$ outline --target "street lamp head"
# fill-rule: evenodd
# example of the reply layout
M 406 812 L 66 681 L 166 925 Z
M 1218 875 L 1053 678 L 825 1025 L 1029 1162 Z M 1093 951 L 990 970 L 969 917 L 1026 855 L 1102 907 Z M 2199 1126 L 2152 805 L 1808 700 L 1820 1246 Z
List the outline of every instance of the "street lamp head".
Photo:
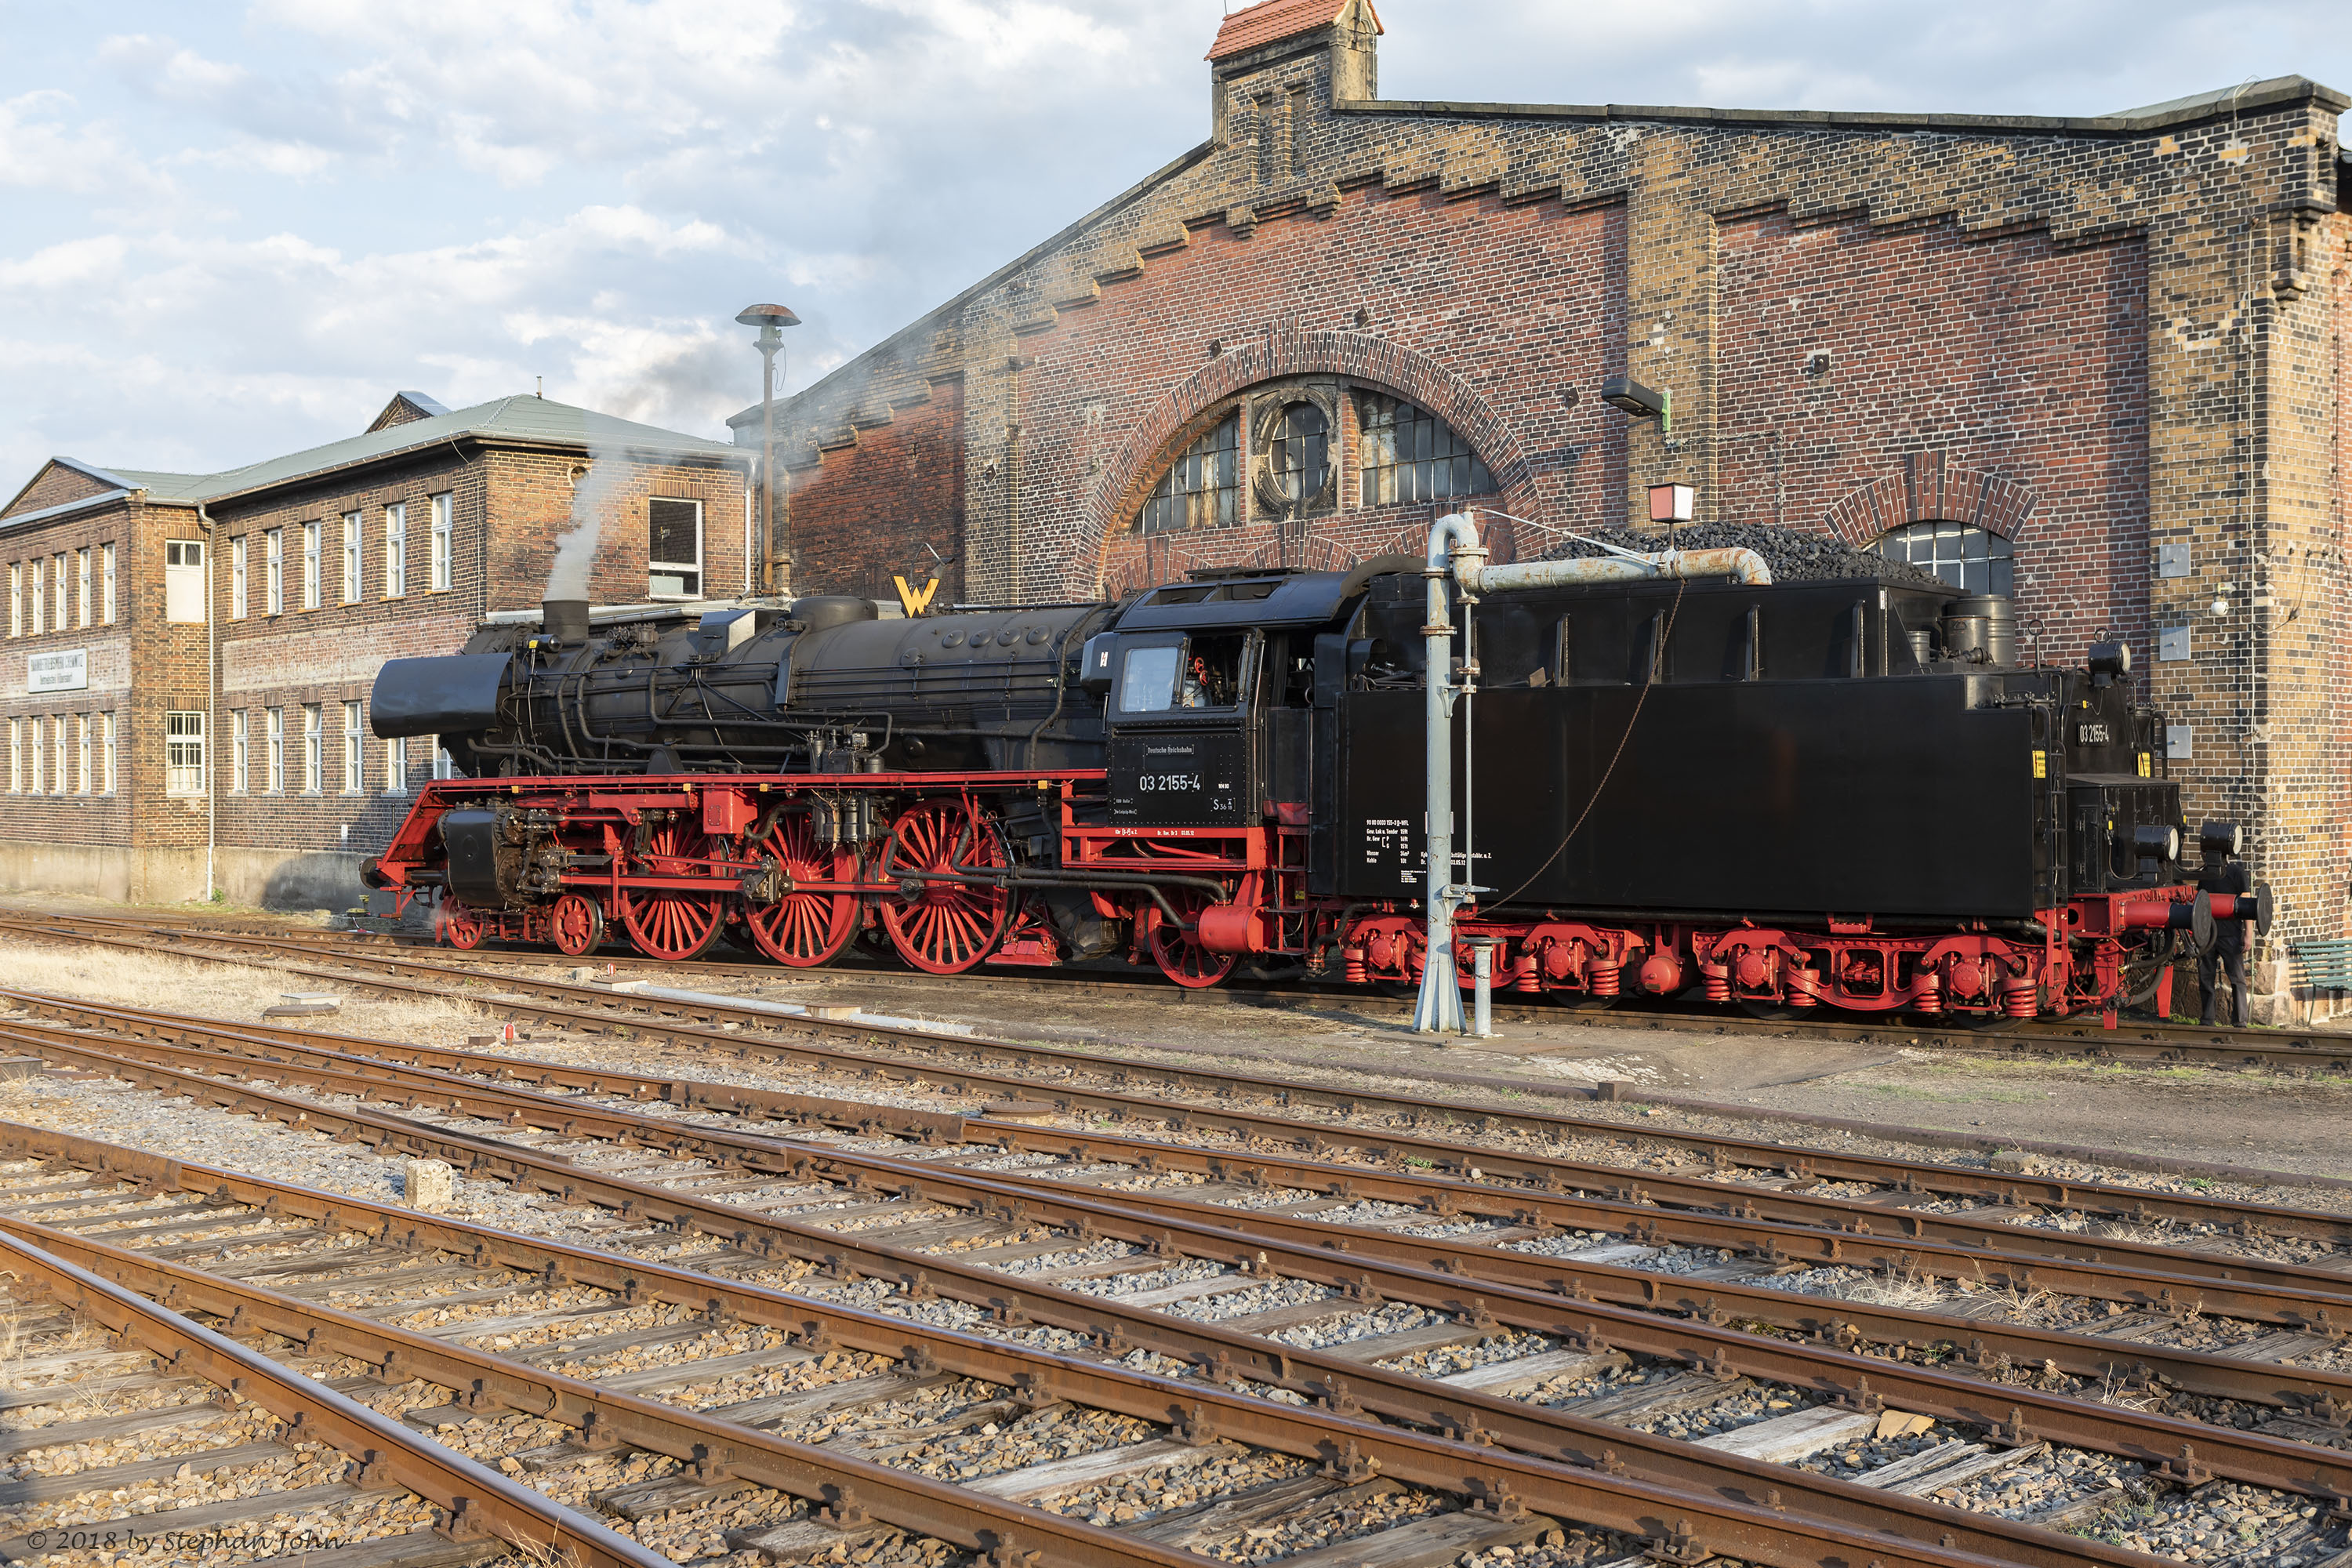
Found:
M 740 324 L 771 330 L 799 325 L 801 321 L 789 308 L 776 304 L 753 304 L 740 310 L 735 319 Z

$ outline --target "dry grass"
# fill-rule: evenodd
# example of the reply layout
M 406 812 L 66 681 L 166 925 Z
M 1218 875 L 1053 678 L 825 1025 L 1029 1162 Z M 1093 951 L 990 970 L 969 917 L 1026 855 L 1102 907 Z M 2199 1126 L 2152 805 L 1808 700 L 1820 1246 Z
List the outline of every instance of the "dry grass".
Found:
M 1906 1310 L 1927 1310 L 1947 1301 L 1954 1292 L 1943 1280 L 1911 1268 L 1856 1280 L 1843 1295 L 1855 1302 Z
M 476 1005 L 450 999 L 375 999 L 352 995 L 333 983 L 257 965 L 203 961 L 8 936 L 0 938 L 0 986 L 226 1020 L 253 1020 L 291 991 L 341 993 L 345 998 L 341 1013 L 296 1023 L 344 1033 L 407 1043 L 462 1044 L 467 1033 L 482 1029 L 487 1017 Z

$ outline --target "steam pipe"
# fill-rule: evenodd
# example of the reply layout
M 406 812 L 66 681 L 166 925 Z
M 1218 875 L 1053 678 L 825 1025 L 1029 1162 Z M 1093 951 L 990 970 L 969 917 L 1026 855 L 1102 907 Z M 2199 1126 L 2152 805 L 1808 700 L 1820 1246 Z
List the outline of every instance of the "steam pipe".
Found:
M 1465 591 L 1477 594 L 1646 579 L 1655 577 L 1689 578 L 1731 575 L 1747 584 L 1768 585 L 1772 580 L 1769 566 L 1756 551 L 1743 548 L 1716 548 L 1690 551 L 1667 551 L 1649 554 L 1584 558 L 1487 566 L 1482 551 L 1478 559 L 1459 562 L 1454 574 Z
M 1466 589 L 1487 558 L 1471 517 L 1452 512 L 1432 525 L 1423 572 L 1427 588 L 1424 624 L 1424 736 L 1427 856 L 1426 952 L 1413 1027 L 1416 1033 L 1462 1033 L 1465 1026 L 1454 953 L 1453 915 L 1465 893 L 1453 879 L 1453 784 L 1451 716 L 1457 689 L 1451 668 L 1454 636 L 1447 587 L 1448 577 L 1459 573 Z

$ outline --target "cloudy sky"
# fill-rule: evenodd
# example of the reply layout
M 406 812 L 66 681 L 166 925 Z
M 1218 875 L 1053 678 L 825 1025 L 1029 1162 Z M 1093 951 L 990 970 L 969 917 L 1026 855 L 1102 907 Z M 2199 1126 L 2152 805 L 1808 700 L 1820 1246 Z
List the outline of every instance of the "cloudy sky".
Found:
M 1201 140 L 1208 128 L 1205 48 L 1226 5 L 1219 0 L 229 0 L 70 5 L 0 2 L 0 498 L 52 452 L 141 468 L 215 469 L 358 432 L 394 388 L 418 387 L 455 406 L 527 390 L 711 436 L 757 392 L 757 361 L 730 316 L 748 301 L 779 300 L 799 311 L 789 384 L 799 386 Z M 2102 112 L 2294 71 L 2352 90 L 2352 37 L 2322 4 L 2210 5 L 2141 0 L 1984 0 L 1967 7 L 1810 0 L 1383 0 L 1383 97 L 2068 114 Z

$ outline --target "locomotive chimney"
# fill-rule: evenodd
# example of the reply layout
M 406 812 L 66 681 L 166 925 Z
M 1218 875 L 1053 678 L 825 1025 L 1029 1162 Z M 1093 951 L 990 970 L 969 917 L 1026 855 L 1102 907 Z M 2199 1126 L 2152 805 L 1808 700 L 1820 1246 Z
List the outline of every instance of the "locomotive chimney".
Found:
M 548 599 L 541 603 L 541 628 L 546 636 L 563 642 L 585 642 L 590 633 L 589 601 L 583 599 Z

